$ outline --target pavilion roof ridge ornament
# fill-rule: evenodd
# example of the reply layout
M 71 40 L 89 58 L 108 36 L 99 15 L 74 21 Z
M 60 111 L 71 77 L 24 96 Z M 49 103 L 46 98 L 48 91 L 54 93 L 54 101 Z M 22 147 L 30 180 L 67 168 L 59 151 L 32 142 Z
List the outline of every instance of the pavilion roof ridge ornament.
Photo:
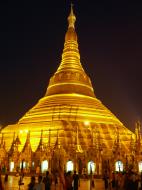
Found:
M 130 150 L 133 155 L 135 148 L 135 146 L 133 136 L 131 133 L 130 146 Z
M 40 141 L 40 145 L 43 145 L 43 128 L 41 131 Z
M 15 142 L 18 146 L 19 144 L 20 146 L 21 142 L 19 138 L 19 135 L 17 133 L 17 136 L 15 140 Z
M 23 148 L 21 152 L 24 153 L 28 148 L 31 152 L 32 151 L 30 139 L 30 131 L 28 131 L 26 141 Z
M 30 146 L 30 131 L 28 131 L 26 140 L 25 145 L 26 148 L 29 144 Z
M 139 141 L 140 143 L 141 139 L 141 124 L 139 120 L 135 122 L 135 129 L 136 141 Z
M 13 135 L 13 140 L 11 144 L 11 146 L 9 150 L 9 155 L 12 155 L 14 151 L 15 143 L 15 131 Z
M 38 146 L 36 150 L 36 152 L 41 151 L 44 149 L 43 144 L 43 130 L 41 130 L 40 140 Z

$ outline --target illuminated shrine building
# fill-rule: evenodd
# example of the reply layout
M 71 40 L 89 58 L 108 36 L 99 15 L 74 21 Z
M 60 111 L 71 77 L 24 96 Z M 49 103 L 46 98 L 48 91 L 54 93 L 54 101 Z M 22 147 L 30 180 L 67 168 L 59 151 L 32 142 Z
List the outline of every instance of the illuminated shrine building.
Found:
M 46 93 L 43 98 L 40 99 L 35 106 L 28 111 L 16 124 L 10 125 L 4 128 L 1 133 L 1 144 L 0 149 L 3 153 L 0 157 L 1 165 L 7 165 L 10 169 L 12 171 L 19 167 L 28 170 L 40 168 L 42 172 L 48 169 L 52 171 L 57 170 L 61 167 L 65 170 L 76 170 L 81 173 L 86 172 L 90 173 L 91 171 L 97 174 L 102 174 L 104 167 L 108 168 L 109 166 L 113 170 L 117 166 L 109 164 L 118 160 L 124 163 L 124 158 L 130 155 L 130 144 L 134 134 L 123 125 L 119 120 L 109 109 L 104 106 L 100 100 L 96 98 L 90 78 L 86 73 L 80 61 L 80 55 L 78 45 L 78 38 L 75 29 L 75 24 L 76 18 L 72 6 L 68 19 L 68 28 L 65 35 L 65 39 L 61 62 L 57 70 L 50 79 Z

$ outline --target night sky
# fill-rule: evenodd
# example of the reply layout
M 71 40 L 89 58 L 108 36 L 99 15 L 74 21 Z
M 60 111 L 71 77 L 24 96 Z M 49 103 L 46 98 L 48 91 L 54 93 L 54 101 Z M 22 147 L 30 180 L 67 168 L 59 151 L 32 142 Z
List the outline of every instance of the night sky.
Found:
M 76 30 L 78 37 L 79 48 L 81 57 L 81 62 L 86 72 L 90 77 L 97 97 L 107 107 L 123 122 L 125 126 L 134 131 L 134 124 L 136 120 L 142 120 L 142 4 L 126 2 L 127 1 L 89 1 L 77 0 L 72 2 L 74 3 L 74 12 L 77 18 L 76 25 Z M 0 4 L 0 84 L 0 124 L 5 125 L 15 123 L 31 108 L 35 105 L 40 98 L 44 96 L 50 78 L 54 73 L 60 63 L 64 42 L 64 38 L 67 28 L 67 17 L 70 11 L 70 1 L 64 0 L 49 1 L 11 1 Z

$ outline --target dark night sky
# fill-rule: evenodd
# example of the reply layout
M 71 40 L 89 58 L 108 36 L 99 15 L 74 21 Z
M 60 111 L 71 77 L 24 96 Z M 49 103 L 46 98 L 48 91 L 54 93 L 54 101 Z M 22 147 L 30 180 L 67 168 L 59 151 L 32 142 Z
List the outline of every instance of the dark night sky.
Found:
M 133 130 L 135 121 L 142 118 L 142 86 L 141 88 L 142 75 L 142 4 L 126 2 L 127 1 L 90 1 L 76 0 L 74 2 L 74 11 L 77 18 L 76 25 L 76 29 L 78 36 L 79 47 L 81 58 L 81 62 L 85 70 L 90 77 L 94 87 L 96 96 L 129 128 Z M 67 29 L 67 17 L 70 11 L 70 1 L 65 0 L 55 1 L 48 1 L 12 1 L 0 4 L 0 66 L 0 123 L 4 125 L 14 123 L 27 111 L 36 104 L 36 103 L 45 93 L 49 79 L 56 70 L 60 62 L 63 48 L 65 33 Z

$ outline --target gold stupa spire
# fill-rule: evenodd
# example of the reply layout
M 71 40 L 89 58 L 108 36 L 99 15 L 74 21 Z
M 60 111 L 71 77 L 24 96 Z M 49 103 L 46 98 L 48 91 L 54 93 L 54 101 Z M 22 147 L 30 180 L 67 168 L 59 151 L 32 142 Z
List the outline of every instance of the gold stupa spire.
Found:
M 61 63 L 57 71 L 58 72 L 62 70 L 67 70 L 69 69 L 74 70 L 78 70 L 83 71 L 83 69 L 80 62 L 80 56 L 78 47 L 77 36 L 75 29 L 75 23 L 76 19 L 75 15 L 73 11 L 73 6 L 71 3 L 71 8 L 70 13 L 68 17 L 68 29 L 65 36 L 64 51 L 63 49 L 62 59 Z
M 80 59 L 80 55 L 78 46 L 77 35 L 75 29 L 75 25 L 76 17 L 73 10 L 73 6 L 71 3 L 71 8 L 70 13 L 67 20 L 68 20 L 68 28 L 65 37 L 64 49 L 63 50 L 61 62 L 56 72 L 50 80 L 46 95 L 60 94 L 67 93 L 74 93 L 86 95 L 94 97 L 94 92 L 90 79 L 85 72 L 81 64 Z
M 76 27 L 74 26 L 76 19 L 76 18 L 73 11 L 73 4 L 71 2 L 71 11 L 69 17 L 68 15 L 68 20 L 69 24 L 68 28 L 72 27 L 72 28 Z

